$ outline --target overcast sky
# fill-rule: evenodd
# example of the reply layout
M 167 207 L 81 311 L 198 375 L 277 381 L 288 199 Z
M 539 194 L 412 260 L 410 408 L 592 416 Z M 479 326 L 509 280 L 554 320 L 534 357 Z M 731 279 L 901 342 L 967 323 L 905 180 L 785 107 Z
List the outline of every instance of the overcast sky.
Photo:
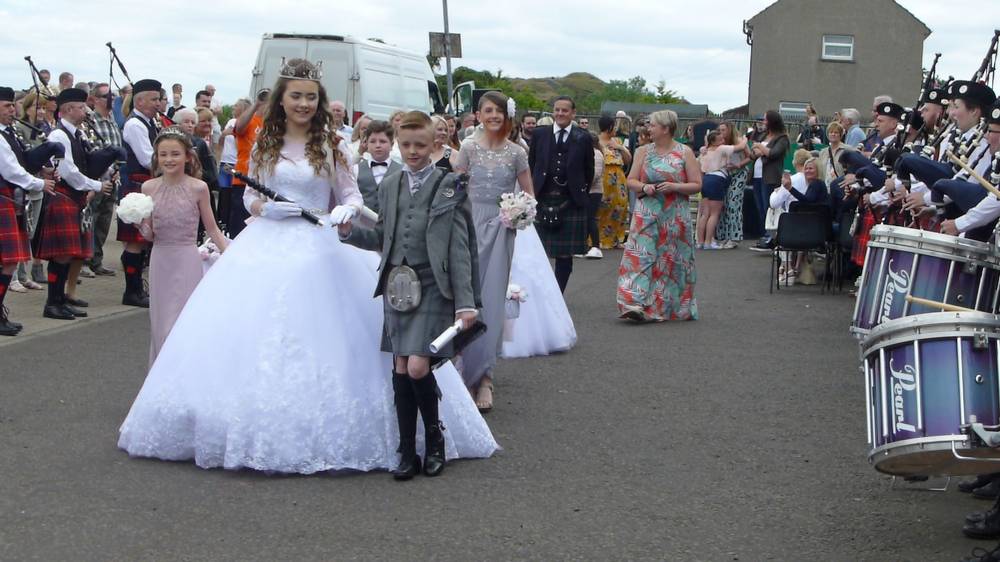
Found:
M 24 56 L 30 54 L 38 66 L 54 73 L 69 70 L 80 80 L 108 80 L 108 51 L 104 44 L 111 40 L 134 80 L 153 76 L 166 84 L 182 82 L 187 103 L 192 101 L 195 91 L 212 82 L 225 104 L 247 94 L 261 35 L 270 31 L 341 34 L 363 38 L 378 37 L 391 44 L 425 53 L 428 47 L 427 32 L 443 30 L 442 6 L 439 0 L 297 0 L 293 3 L 246 0 L 147 2 L 116 0 L 87 3 L 65 0 L 45 0 L 43 10 L 37 0 L 0 0 L 0 20 L 5 22 L 0 41 L 0 84 L 23 88 L 31 84 Z M 449 4 L 451 31 L 462 34 L 464 57 L 454 63 L 520 77 L 560 76 L 582 70 L 606 80 L 642 75 L 651 85 L 660 79 L 693 103 L 706 103 L 716 112 L 746 103 L 750 50 L 742 33 L 742 22 L 772 4 L 772 0 L 703 0 L 692 2 L 645 0 L 537 0 L 489 1 L 452 0 Z M 1000 17 L 1000 0 L 902 0 L 898 1 L 932 29 L 923 53 L 927 65 L 935 52 L 943 52 L 939 70 L 967 80 L 979 65 Z

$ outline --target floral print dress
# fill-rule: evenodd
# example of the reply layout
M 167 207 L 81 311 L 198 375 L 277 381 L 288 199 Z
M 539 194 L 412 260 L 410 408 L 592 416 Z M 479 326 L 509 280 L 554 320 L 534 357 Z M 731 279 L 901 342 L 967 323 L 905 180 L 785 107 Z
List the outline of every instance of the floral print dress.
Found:
M 629 228 L 629 200 L 624 169 L 624 164 L 620 154 L 614 150 L 604 150 L 603 194 L 600 207 L 597 211 L 598 228 L 601 248 L 606 249 L 614 248 L 624 240 Z
M 617 300 L 619 315 L 638 313 L 642 320 L 653 321 L 678 320 L 697 320 L 698 314 L 694 290 L 696 279 L 694 255 L 694 230 L 691 223 L 689 198 L 685 195 L 673 192 L 637 199 L 628 236 L 619 270 Z M 667 181 L 682 183 L 687 181 L 684 157 L 684 146 L 678 143 L 665 155 L 658 154 L 654 145 L 649 146 L 643 162 L 640 177 L 644 183 L 657 183 Z

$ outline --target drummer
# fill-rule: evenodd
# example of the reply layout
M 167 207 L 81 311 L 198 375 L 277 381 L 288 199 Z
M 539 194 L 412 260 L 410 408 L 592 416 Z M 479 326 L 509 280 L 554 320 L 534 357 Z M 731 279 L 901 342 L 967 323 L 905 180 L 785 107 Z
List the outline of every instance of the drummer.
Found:
M 977 205 L 970 209 L 963 215 L 953 220 L 947 220 L 942 223 L 941 232 L 953 235 L 968 233 L 975 230 L 985 231 L 986 239 L 992 233 L 994 224 L 1000 216 L 1000 200 L 994 195 L 986 195 Z M 987 165 L 980 164 L 975 171 L 996 186 L 1000 183 L 994 174 L 1000 172 L 1000 125 L 1000 100 L 997 100 L 989 110 L 986 117 L 987 125 L 987 131 L 985 139 L 989 146 L 988 153 L 993 158 L 985 157 L 980 160 Z M 934 185 L 936 190 L 945 180 L 941 180 Z M 946 180 L 950 182 L 959 182 L 963 180 Z

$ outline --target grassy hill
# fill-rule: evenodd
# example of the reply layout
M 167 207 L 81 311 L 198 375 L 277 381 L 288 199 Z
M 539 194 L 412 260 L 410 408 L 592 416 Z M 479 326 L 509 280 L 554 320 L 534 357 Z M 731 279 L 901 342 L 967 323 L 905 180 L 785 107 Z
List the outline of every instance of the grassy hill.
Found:
M 549 105 L 552 99 L 560 95 L 569 95 L 577 99 L 583 99 L 589 95 L 603 91 L 608 84 L 594 75 L 584 72 L 575 72 L 562 77 L 529 78 L 525 79 L 519 78 L 509 78 L 515 89 L 526 89 Z

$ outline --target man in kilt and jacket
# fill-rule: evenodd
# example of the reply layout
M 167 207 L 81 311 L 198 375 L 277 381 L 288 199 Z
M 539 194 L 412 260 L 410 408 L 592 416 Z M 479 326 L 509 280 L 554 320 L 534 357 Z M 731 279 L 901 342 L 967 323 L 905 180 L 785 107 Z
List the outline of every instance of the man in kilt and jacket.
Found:
M 150 79 L 143 79 L 134 84 L 132 101 L 133 111 L 126 121 L 122 131 L 123 142 L 126 152 L 125 176 L 122 183 L 121 198 L 129 193 L 140 192 L 142 183 L 152 178 L 151 165 L 153 154 L 153 143 L 159 131 L 156 118 L 161 86 L 160 82 Z M 149 308 L 149 298 L 143 286 L 142 273 L 145 263 L 144 253 L 149 244 L 141 235 L 135 225 L 127 224 L 118 219 L 117 240 L 123 242 L 125 247 L 121 259 L 125 274 L 125 290 L 121 304 Z
M 92 193 L 101 192 L 110 193 L 113 185 L 110 181 L 101 182 L 97 180 L 117 158 L 116 149 L 97 151 L 87 140 L 82 127 L 87 116 L 86 109 L 87 91 L 75 88 L 69 88 L 60 92 L 56 101 L 59 120 L 56 127 L 49 136 L 50 141 L 63 145 L 65 156 L 58 165 L 59 180 L 54 189 L 46 193 L 32 248 L 38 258 L 48 260 L 48 295 L 42 316 L 55 319 L 70 320 L 88 315 L 81 309 L 88 306 L 87 302 L 75 298 L 75 276 L 71 274 L 71 269 L 78 275 L 84 261 L 93 257 L 93 235 L 91 229 L 83 225 L 84 210 Z M 67 292 L 67 281 L 72 285 Z
M 573 255 L 586 252 L 587 222 L 589 199 L 588 192 L 594 178 L 594 148 L 590 133 L 572 124 L 575 114 L 575 102 L 567 96 L 559 96 L 553 102 L 554 125 L 535 127 L 530 145 L 529 160 L 538 203 L 536 223 L 538 234 L 549 258 L 555 259 L 555 276 L 560 288 L 564 292 L 573 268 Z
M 13 123 L 15 115 L 14 90 L 8 87 L 0 87 L 0 336 L 13 336 L 19 334 L 23 326 L 8 319 L 7 310 L 3 303 L 14 272 L 18 263 L 31 261 L 28 233 L 23 205 L 16 191 L 33 191 L 52 190 L 55 184 L 54 173 L 45 179 L 34 176 L 50 158 L 63 156 L 63 147 L 46 141 L 31 151 L 23 144 Z

